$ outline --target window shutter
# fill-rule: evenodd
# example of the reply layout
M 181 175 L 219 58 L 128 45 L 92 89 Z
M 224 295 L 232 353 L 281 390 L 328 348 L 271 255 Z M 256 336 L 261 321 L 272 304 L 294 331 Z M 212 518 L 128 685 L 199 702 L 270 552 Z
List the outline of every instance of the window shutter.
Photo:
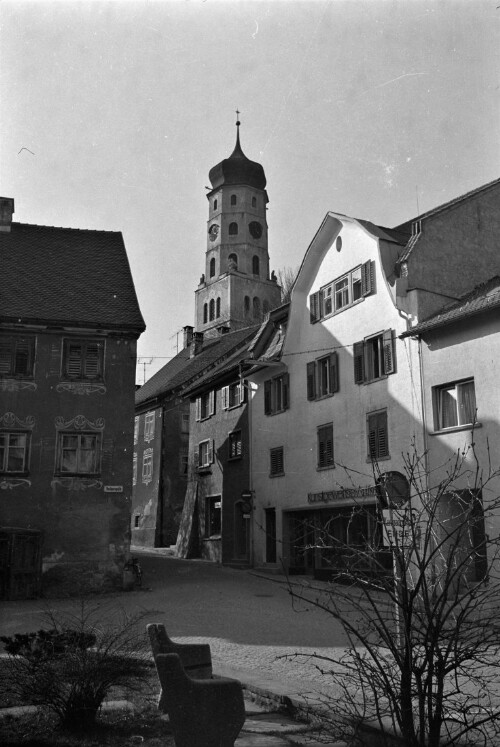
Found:
M 222 404 L 222 408 L 223 410 L 227 410 L 229 406 L 229 386 L 223 386 L 221 390 Z
M 387 412 L 382 412 L 378 414 L 377 430 L 378 430 L 377 436 L 378 440 L 378 457 L 384 457 L 389 455 L 388 437 L 387 418 Z
M 319 300 L 320 292 L 317 292 L 310 295 L 310 322 L 311 324 L 315 323 L 319 320 L 320 316 L 319 311 Z
M 377 414 L 373 414 L 368 416 L 368 457 L 371 459 L 376 459 L 378 455 L 377 452 Z
M 272 384 L 271 380 L 269 380 L 264 383 L 264 410 L 265 414 L 271 414 L 272 410 L 271 390 Z
M 100 345 L 97 343 L 89 343 L 86 347 L 86 352 L 84 362 L 84 376 L 87 378 L 97 378 L 100 374 Z
M 307 396 L 308 400 L 316 400 L 316 363 L 313 361 L 307 364 Z
M 67 351 L 66 368 L 67 375 L 71 377 L 80 377 L 82 370 L 82 344 L 76 344 L 68 343 Z
M 245 385 L 246 383 L 245 381 L 241 381 L 238 385 L 238 404 L 243 404 L 246 400 L 246 389 Z
M 59 376 L 61 372 L 61 350 L 60 341 L 52 344 L 50 354 L 49 373 L 53 376 Z
M 354 344 L 353 348 L 354 370 L 354 382 L 358 384 L 363 383 L 365 378 L 364 363 L 364 342 L 358 342 Z
M 318 429 L 318 467 L 324 467 L 333 465 L 333 425 L 328 425 Z
M 207 460 L 208 464 L 212 464 L 214 461 L 214 441 L 211 439 L 208 444 L 208 456 Z
M 29 340 L 18 340 L 16 346 L 15 354 L 14 371 L 15 374 L 23 375 L 27 375 L 31 373 L 31 344 Z
M 362 295 L 366 296 L 375 292 L 375 261 L 366 261 L 362 266 Z
M 12 357 L 13 343 L 11 339 L 0 340 L 0 374 L 7 375 L 11 373 L 12 367 Z
M 289 409 L 289 374 L 287 373 L 282 376 L 282 386 L 283 388 L 282 393 L 283 399 L 282 403 L 283 409 Z
M 198 448 L 194 453 L 194 462 L 195 468 L 198 468 L 200 464 L 200 447 L 198 447 Z
M 195 402 L 196 406 L 196 413 L 195 417 L 196 421 L 200 421 L 201 419 L 201 397 L 197 397 Z
M 339 387 L 338 374 L 338 355 L 335 350 L 330 356 L 329 365 L 330 369 L 329 373 L 330 393 L 332 394 L 338 391 Z
M 214 415 L 215 411 L 215 390 L 213 390 L 209 392 L 209 416 L 210 416 Z
M 393 332 L 392 330 L 386 330 L 383 334 L 383 356 L 384 374 L 391 374 L 395 372 L 395 356 Z

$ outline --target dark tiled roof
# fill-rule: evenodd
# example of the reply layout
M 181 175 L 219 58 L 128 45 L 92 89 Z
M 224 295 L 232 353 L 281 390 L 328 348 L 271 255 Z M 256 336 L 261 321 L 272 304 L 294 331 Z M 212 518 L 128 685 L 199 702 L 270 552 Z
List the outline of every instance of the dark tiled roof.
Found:
M 93 326 L 132 329 L 139 334 L 145 327 L 138 303 L 122 235 L 118 232 L 84 230 L 13 223 L 9 233 L 0 233 L 0 274 L 1 280 L 0 317 L 6 320 L 43 321 L 50 323 L 70 323 L 76 326 Z
M 357 219 L 357 222 L 363 226 L 373 235 L 381 239 L 393 242 L 398 244 L 405 245 L 408 240 L 408 232 L 398 230 L 376 225 L 369 221 L 362 219 Z
M 189 357 L 189 348 L 184 349 L 145 383 L 136 393 L 136 407 L 152 400 L 165 396 L 176 390 L 182 390 L 196 380 L 208 373 L 210 369 L 230 356 L 248 340 L 252 339 L 259 327 L 253 326 L 227 333 L 219 337 L 206 339 L 200 353 L 192 358 Z
M 402 337 L 416 336 L 431 330 L 436 329 L 485 311 L 500 307 L 500 277 L 496 276 L 477 286 L 460 299 L 450 304 L 403 334 Z

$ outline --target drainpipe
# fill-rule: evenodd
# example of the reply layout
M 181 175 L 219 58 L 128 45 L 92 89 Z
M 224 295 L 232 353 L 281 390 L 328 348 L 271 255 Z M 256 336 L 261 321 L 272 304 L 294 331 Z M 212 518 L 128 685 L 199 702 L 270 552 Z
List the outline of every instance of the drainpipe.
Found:
M 429 493 L 429 471 L 428 448 L 427 417 L 426 419 L 426 396 L 425 389 L 424 368 L 422 352 L 422 339 L 419 335 L 418 340 L 419 370 L 420 374 L 421 397 L 422 419 L 424 458 L 425 480 L 426 492 Z

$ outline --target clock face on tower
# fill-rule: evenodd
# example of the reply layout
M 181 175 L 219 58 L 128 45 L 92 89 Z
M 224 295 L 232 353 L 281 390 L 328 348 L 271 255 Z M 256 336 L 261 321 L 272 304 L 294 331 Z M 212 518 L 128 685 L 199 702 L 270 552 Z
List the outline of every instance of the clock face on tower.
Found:
M 259 222 L 255 221 L 251 221 L 249 225 L 249 230 L 252 237 L 256 239 L 260 239 L 262 235 L 263 230 L 262 226 Z
M 219 226 L 215 223 L 210 226 L 208 231 L 209 237 L 210 240 L 214 242 L 217 237 L 219 232 Z

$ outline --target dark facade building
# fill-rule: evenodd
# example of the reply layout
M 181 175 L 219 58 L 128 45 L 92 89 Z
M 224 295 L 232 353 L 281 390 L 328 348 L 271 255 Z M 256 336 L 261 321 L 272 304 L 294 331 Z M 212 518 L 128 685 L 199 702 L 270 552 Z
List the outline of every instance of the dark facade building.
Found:
M 55 591 L 67 580 L 75 592 L 80 585 L 105 586 L 121 582 L 123 566 L 129 550 L 132 483 L 131 461 L 137 339 L 145 327 L 138 304 L 121 233 L 37 226 L 12 222 L 13 200 L 1 197 L 0 274 L 3 283 L 0 298 L 0 484 L 2 495 L 0 510 L 0 596 L 14 598 Z

